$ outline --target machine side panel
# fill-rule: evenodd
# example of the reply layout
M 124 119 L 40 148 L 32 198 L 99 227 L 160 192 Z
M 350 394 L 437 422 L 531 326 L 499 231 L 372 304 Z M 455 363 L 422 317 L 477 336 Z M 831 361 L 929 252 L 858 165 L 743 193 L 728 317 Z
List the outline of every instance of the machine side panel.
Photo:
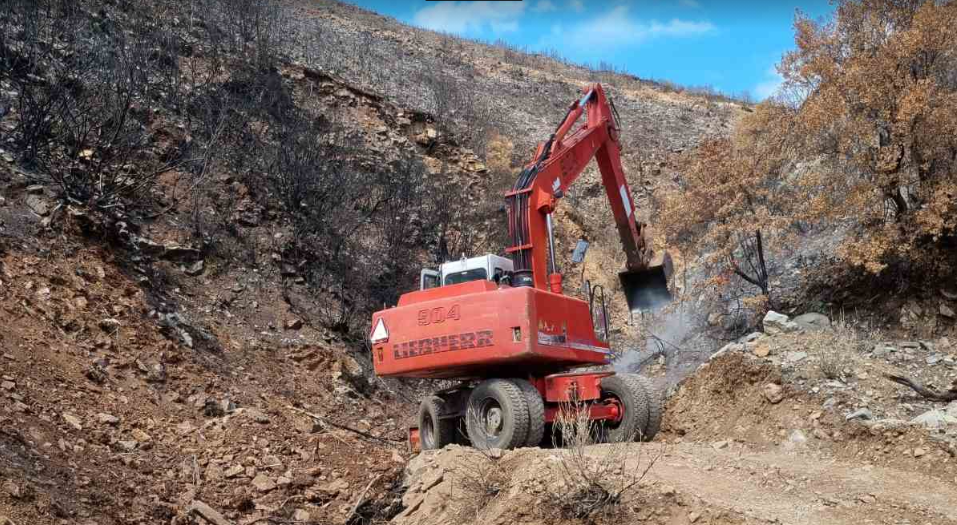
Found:
M 482 286 L 479 291 L 415 302 L 377 312 L 373 317 L 373 327 L 381 319 L 390 335 L 389 341 L 373 344 L 373 362 L 378 376 L 447 377 L 454 372 L 479 367 L 492 367 L 527 357 L 532 350 L 531 341 L 528 336 L 534 312 L 533 290 L 529 288 L 508 288 L 487 290 Z M 473 283 L 438 288 L 437 290 L 465 287 Z
M 431 378 L 503 376 L 524 376 L 534 372 L 550 373 L 568 367 L 606 364 L 609 357 L 608 344 L 595 339 L 587 303 L 577 299 L 528 287 L 503 288 L 413 303 L 377 312 L 373 317 L 373 327 L 382 321 L 390 335 L 389 340 L 373 344 L 373 362 L 378 376 Z

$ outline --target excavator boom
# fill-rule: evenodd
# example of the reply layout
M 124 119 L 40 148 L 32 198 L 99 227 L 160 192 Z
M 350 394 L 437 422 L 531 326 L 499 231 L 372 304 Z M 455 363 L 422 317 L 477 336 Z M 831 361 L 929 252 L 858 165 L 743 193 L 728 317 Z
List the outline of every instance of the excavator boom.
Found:
M 592 158 L 596 159 L 626 257 L 626 270 L 619 275 L 629 308 L 633 311 L 655 309 L 671 300 L 668 288 L 672 267 L 670 256 L 666 252 L 656 257 L 653 251 L 649 226 L 637 219 L 630 191 L 620 160 L 619 130 L 613 107 L 599 83 L 586 88 L 584 96 L 571 105 L 565 118 L 548 141 L 539 146 L 535 160 L 524 168 L 511 191 L 506 195 L 511 243 L 506 250 L 513 260 L 517 284 L 528 284 L 557 293 L 561 293 L 561 278 L 553 255 L 550 217 L 560 199 L 581 174 Z M 586 123 L 572 134 L 568 134 L 582 115 L 586 115 Z

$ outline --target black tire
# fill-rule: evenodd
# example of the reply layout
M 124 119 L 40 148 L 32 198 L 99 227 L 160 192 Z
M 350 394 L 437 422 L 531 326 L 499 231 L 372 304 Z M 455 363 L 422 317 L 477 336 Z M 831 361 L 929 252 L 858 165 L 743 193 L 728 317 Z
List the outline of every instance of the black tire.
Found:
M 540 447 L 543 438 L 545 426 L 545 411 L 544 402 L 539 392 L 529 381 L 522 379 L 511 379 L 522 391 L 525 397 L 528 408 L 528 431 L 524 446 L 529 447 Z
M 663 393 L 650 378 L 638 375 L 630 374 L 638 382 L 641 384 L 648 401 L 648 423 L 643 432 L 641 437 L 643 441 L 651 441 L 657 434 L 660 430 L 663 410 Z
M 418 414 L 418 424 L 421 450 L 437 450 L 453 443 L 455 439 L 455 419 L 449 418 L 444 419 L 440 418 L 444 404 L 444 400 L 437 396 L 429 396 L 422 400 Z
M 638 376 L 626 374 L 618 374 L 601 379 L 602 399 L 613 397 L 618 399 L 622 405 L 623 411 L 621 419 L 615 423 L 606 421 L 601 425 L 602 441 L 614 443 L 625 442 L 640 439 L 648 425 L 648 401 L 642 384 L 634 378 Z
M 512 381 L 504 379 L 490 379 L 481 383 L 474 389 L 469 397 L 466 419 L 467 432 L 473 447 L 486 450 L 494 448 L 501 449 L 511 449 L 523 446 L 527 437 L 529 413 L 525 395 L 520 387 Z

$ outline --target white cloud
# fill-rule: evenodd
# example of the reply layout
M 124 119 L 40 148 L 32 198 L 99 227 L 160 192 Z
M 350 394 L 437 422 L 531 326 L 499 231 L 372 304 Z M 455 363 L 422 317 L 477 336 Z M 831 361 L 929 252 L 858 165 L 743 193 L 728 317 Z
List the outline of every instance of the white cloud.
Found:
M 438 2 L 415 13 L 413 23 L 418 26 L 428 29 L 450 33 L 463 34 L 479 32 L 488 26 L 494 33 L 512 32 L 518 30 L 518 20 L 524 12 L 525 7 L 524 2 L 500 2 L 481 1 L 477 2 Z
M 772 66 L 765 73 L 765 80 L 757 84 L 754 89 L 754 94 L 759 100 L 763 100 L 773 96 L 778 92 L 784 81 L 783 77 L 777 72 L 776 68 Z
M 580 0 L 569 0 L 568 5 L 577 12 L 580 12 L 584 10 L 584 3 Z
M 705 21 L 688 21 L 675 18 L 667 22 L 637 20 L 630 17 L 628 6 L 620 5 L 602 15 L 576 25 L 567 32 L 564 43 L 567 49 L 588 49 L 599 51 L 622 46 L 634 45 L 654 38 L 673 37 L 689 37 L 712 33 L 716 28 L 712 23 Z
M 532 11 L 540 13 L 555 11 L 558 8 L 549 0 L 539 0 L 532 9 Z
M 692 8 L 696 8 L 700 7 L 700 3 L 696 0 L 679 0 L 679 4 L 684 7 Z

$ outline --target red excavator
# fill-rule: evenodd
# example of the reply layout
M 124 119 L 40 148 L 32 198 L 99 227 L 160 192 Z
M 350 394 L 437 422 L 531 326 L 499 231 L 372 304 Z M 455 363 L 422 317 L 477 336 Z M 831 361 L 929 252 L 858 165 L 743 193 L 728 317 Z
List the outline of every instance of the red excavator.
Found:
M 537 149 L 534 161 L 526 165 L 506 198 L 511 245 L 505 250 L 507 257 L 488 255 L 444 263 L 438 270 L 422 270 L 419 290 L 401 295 L 397 306 L 374 313 L 370 338 L 375 370 L 378 376 L 461 380 L 456 386 L 433 393 L 421 402 L 417 428 L 410 429 L 410 444 L 434 450 L 452 443 L 470 442 L 474 447 L 507 449 L 541 444 L 547 424 L 554 422 L 567 402 L 584 408 L 602 431 L 602 438 L 613 442 L 653 438 L 660 424 L 661 397 L 645 377 L 593 369 L 609 363 L 608 324 L 602 287 L 587 287 L 586 300 L 564 295 L 556 258 L 551 216 L 557 204 L 594 156 L 597 161 L 627 259 L 626 270 L 618 275 L 631 311 L 651 310 L 670 300 L 671 259 L 666 252 L 654 257 L 648 225 L 638 220 L 620 160 L 618 115 L 600 84 L 593 84 L 571 106 L 555 133 Z M 587 122 L 569 134 L 584 113 Z M 590 371 L 573 370 L 590 366 Z

